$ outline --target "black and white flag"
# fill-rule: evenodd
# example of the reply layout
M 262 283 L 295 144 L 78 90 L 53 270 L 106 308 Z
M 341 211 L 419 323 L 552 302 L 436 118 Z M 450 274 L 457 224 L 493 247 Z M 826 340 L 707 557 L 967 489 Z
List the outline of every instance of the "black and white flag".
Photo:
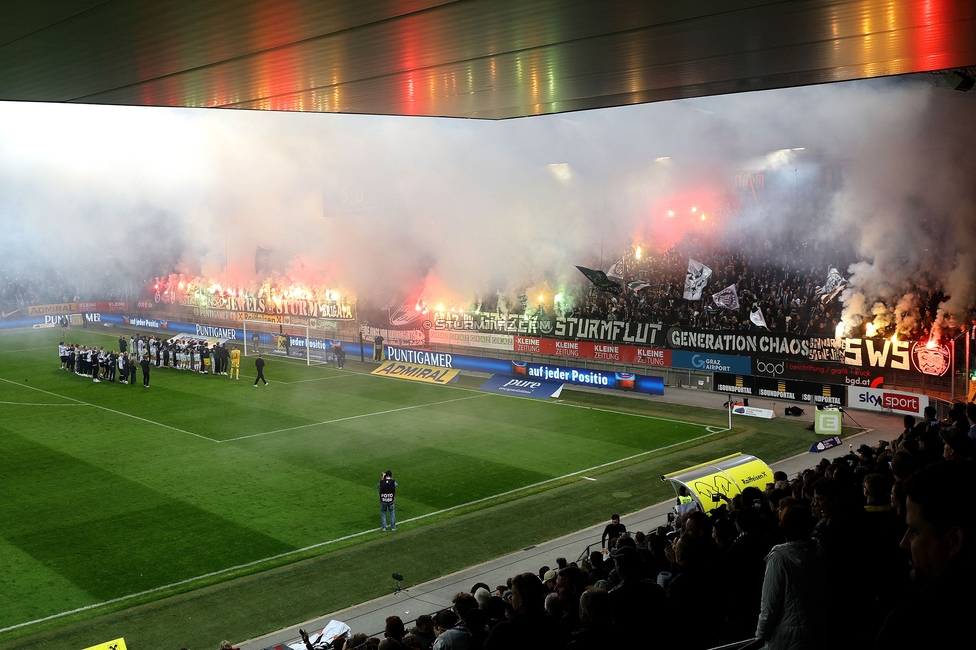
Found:
M 750 316 L 750 321 L 758 327 L 769 329 L 767 325 L 762 312 L 758 304 L 754 303 L 751 309 Z
M 610 280 L 604 272 L 587 268 L 586 267 L 576 266 L 576 268 L 588 278 L 599 290 L 613 294 L 618 295 L 622 293 L 622 286 Z
M 608 278 L 612 278 L 620 280 L 624 279 L 625 263 L 625 258 L 623 257 L 613 264 L 607 272 L 606 275 Z
M 701 263 L 689 258 L 688 268 L 686 274 L 683 297 L 687 300 L 700 300 L 703 289 L 705 288 L 712 273 L 711 269 Z
M 740 306 L 739 298 L 737 292 L 736 286 L 734 284 L 712 295 L 712 298 L 716 306 L 731 310 L 737 310 Z
M 823 304 L 830 302 L 846 288 L 848 283 L 835 267 L 829 267 L 827 280 L 824 286 L 819 288 L 818 296 Z

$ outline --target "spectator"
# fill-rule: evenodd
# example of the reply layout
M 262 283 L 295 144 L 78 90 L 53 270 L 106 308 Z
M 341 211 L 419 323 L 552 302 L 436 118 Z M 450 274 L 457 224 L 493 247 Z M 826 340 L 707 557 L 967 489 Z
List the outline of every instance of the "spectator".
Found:
M 784 511 L 780 526 L 788 542 L 774 547 L 766 559 L 766 569 L 762 592 L 761 611 L 755 637 L 765 640 L 765 647 L 774 650 L 782 648 L 819 650 L 826 646 L 827 632 L 821 612 L 824 603 L 828 602 L 827 557 L 816 540 L 810 538 L 814 522 L 808 507 L 795 504 Z
M 976 574 L 972 539 L 976 537 L 976 516 L 971 501 L 972 486 L 976 483 L 976 466 L 971 460 L 928 466 L 912 476 L 907 485 L 907 531 L 900 545 L 911 552 L 911 578 L 919 589 L 915 596 L 891 612 L 877 638 L 876 647 L 882 649 L 953 647 L 969 636 L 972 627 L 969 618 L 976 609 L 976 595 L 972 588 Z
M 666 600 L 663 589 L 655 583 L 643 579 L 643 570 L 640 557 L 635 548 L 625 546 L 617 550 L 613 558 L 615 569 L 622 582 L 608 593 L 616 627 L 625 643 L 640 644 L 647 629 L 663 629 L 667 623 L 664 613 L 666 609 Z
M 560 602 L 561 614 L 559 618 L 559 626 L 564 638 L 568 637 L 582 626 L 579 615 L 579 601 L 586 586 L 586 577 L 578 567 L 568 566 L 559 571 L 556 582 L 556 594 Z
M 484 650 L 540 650 L 560 648 L 557 622 L 546 616 L 544 609 L 545 590 L 538 577 L 530 573 L 524 573 L 515 577 L 512 582 L 512 604 L 515 613 L 513 617 L 507 621 L 498 624 L 493 628 L 484 645 Z
M 399 616 L 391 616 L 386 618 L 384 636 L 386 638 L 393 638 L 399 643 L 402 641 L 406 633 L 404 625 Z
M 615 648 L 624 647 L 612 620 L 612 613 L 609 595 L 606 591 L 595 587 L 588 587 L 580 597 L 579 606 L 579 618 L 581 622 L 581 628 L 574 633 L 572 639 L 567 648 L 571 650 L 590 650 L 594 648 Z

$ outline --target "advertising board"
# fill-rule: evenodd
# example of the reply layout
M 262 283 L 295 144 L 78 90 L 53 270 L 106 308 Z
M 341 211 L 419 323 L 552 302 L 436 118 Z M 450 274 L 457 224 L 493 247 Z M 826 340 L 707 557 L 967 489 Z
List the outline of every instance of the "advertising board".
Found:
M 852 386 L 848 388 L 848 405 L 852 408 L 882 412 L 891 412 L 901 414 L 909 414 L 921 418 L 925 407 L 929 405 L 929 398 L 924 395 L 898 391 Z

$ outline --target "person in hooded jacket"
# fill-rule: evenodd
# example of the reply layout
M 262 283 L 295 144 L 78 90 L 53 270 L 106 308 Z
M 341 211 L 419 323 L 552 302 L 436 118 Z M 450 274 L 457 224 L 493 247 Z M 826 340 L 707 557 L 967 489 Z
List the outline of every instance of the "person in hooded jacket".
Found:
M 788 542 L 773 547 L 766 559 L 766 568 L 762 591 L 762 599 L 756 637 L 765 640 L 764 648 L 771 650 L 812 650 L 826 647 L 827 633 L 822 614 L 822 606 L 828 599 L 828 586 L 829 566 L 827 556 L 816 539 L 809 539 L 814 523 L 810 508 L 802 504 L 789 505 L 781 514 L 780 528 Z

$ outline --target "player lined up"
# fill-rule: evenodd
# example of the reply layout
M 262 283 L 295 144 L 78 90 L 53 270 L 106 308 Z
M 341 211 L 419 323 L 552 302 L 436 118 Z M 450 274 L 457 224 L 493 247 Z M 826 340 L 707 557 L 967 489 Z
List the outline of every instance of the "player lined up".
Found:
M 225 344 L 217 343 L 211 347 L 204 341 L 175 339 L 164 341 L 153 336 L 147 337 L 133 335 L 128 340 L 123 336 L 119 338 L 119 350 L 107 350 L 103 347 L 88 346 L 67 342 L 59 342 L 59 354 L 62 370 L 73 371 L 79 376 L 90 377 L 96 384 L 104 380 L 115 382 L 118 375 L 120 383 L 131 384 L 136 381 L 136 365 L 140 366 L 143 372 L 143 386 L 148 387 L 151 367 L 160 367 L 192 371 L 204 374 L 222 375 L 239 380 L 240 353 L 239 349 L 228 349 Z

